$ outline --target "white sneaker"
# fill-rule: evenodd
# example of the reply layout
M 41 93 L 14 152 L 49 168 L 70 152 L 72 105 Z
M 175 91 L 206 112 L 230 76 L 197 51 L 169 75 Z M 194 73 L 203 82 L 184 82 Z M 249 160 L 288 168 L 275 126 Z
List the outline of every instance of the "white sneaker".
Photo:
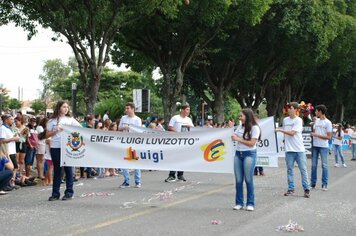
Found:
M 329 189 L 325 186 L 323 186 L 322 189 L 322 191 L 327 191 Z
M 239 210 L 243 209 L 243 206 L 239 205 L 235 205 L 237 206 L 233 207 L 234 210 Z
M 344 163 L 343 166 L 345 169 L 347 167 L 346 163 Z
M 333 166 L 335 167 L 339 167 L 339 164 L 337 163 Z
M 254 207 L 252 206 L 247 206 L 246 209 L 248 211 L 254 211 Z

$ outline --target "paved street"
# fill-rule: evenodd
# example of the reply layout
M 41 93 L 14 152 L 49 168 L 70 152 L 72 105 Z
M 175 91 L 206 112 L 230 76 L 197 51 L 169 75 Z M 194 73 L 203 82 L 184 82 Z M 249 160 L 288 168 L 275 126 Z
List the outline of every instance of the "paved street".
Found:
M 142 174 L 142 188 L 138 189 L 134 188 L 121 189 L 117 188 L 123 181 L 122 176 L 102 179 L 88 180 L 81 180 L 75 183 L 75 198 L 70 201 L 63 201 L 47 202 L 52 188 L 43 186 L 27 187 L 11 192 L 6 196 L 0 196 L 0 235 L 280 235 L 288 233 L 275 231 L 278 226 L 288 224 L 289 220 L 295 221 L 305 229 L 304 235 L 356 235 L 356 162 L 350 162 L 350 152 L 345 152 L 348 168 L 334 168 L 333 154 L 329 156 L 329 171 L 330 175 L 329 190 L 325 192 L 321 191 L 320 177 L 316 190 L 312 190 L 310 199 L 304 198 L 298 169 L 296 167 L 296 196 L 284 197 L 283 193 L 287 190 L 286 175 L 286 170 L 283 157 L 279 161 L 280 167 L 266 169 L 266 177 L 255 177 L 256 208 L 254 212 L 232 210 L 234 199 L 234 175 L 195 173 L 186 173 L 187 183 L 165 183 L 168 172 L 146 171 Z M 211 224 L 214 219 L 219 224 Z M 307 166 L 310 172 L 310 159 Z M 320 176 L 320 166 L 318 176 Z

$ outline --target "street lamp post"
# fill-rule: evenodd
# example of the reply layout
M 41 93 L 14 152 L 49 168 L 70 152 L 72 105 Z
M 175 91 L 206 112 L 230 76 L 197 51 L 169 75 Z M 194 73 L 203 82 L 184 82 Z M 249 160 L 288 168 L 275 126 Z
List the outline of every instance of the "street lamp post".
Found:
M 72 109 L 73 117 L 76 117 L 77 109 L 77 85 L 76 83 L 72 83 Z
M 201 127 L 205 126 L 204 125 L 204 110 L 205 112 L 204 106 L 208 104 L 204 101 L 202 103 L 202 116 Z

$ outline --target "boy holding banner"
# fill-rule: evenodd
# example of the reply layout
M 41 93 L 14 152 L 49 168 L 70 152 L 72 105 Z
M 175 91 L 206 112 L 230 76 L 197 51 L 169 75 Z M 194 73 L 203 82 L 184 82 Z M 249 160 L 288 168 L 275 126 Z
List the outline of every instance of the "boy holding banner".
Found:
M 288 106 L 288 117 L 284 118 L 283 123 L 283 128 L 279 128 L 274 131 L 284 133 L 285 153 L 285 159 L 287 167 L 288 189 L 284 196 L 290 196 L 294 195 L 295 191 L 294 178 L 294 163 L 297 162 L 301 175 L 302 179 L 302 183 L 304 191 L 304 198 L 310 198 L 310 187 L 308 179 L 307 167 L 307 163 L 304 144 L 303 143 L 302 130 L 303 132 L 303 120 L 296 115 L 300 105 L 296 102 L 291 102 Z
M 134 103 L 130 102 L 128 102 L 125 106 L 125 111 L 126 115 L 123 116 L 120 120 L 119 126 L 118 127 L 118 131 L 125 132 L 129 132 L 129 126 L 135 126 L 142 127 L 142 122 L 141 118 L 137 117 L 135 114 L 135 107 Z M 122 185 L 120 185 L 120 188 L 125 188 L 130 187 L 130 177 L 129 170 L 127 169 L 122 169 L 124 177 L 124 181 Z M 141 185 L 141 170 L 137 169 L 135 171 L 135 187 L 140 189 Z
M 178 132 L 186 132 L 190 131 L 190 127 L 194 127 L 192 120 L 189 116 L 190 112 L 190 108 L 189 104 L 184 104 L 181 108 L 180 114 L 172 117 L 169 123 L 168 128 L 169 131 Z M 176 180 L 176 171 L 170 171 L 169 175 L 165 182 L 175 182 Z M 181 181 L 185 182 L 186 180 L 183 175 L 185 173 L 182 171 L 178 171 L 177 174 L 177 179 Z

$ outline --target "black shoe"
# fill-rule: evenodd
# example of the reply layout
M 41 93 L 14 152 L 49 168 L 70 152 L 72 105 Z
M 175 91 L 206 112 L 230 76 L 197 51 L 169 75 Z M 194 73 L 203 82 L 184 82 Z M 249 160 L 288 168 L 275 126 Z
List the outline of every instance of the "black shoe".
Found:
M 165 178 L 165 182 L 172 183 L 170 182 L 175 182 L 176 180 L 176 178 L 172 176 L 169 176 L 166 180 Z
M 77 178 L 73 178 L 73 182 L 78 182 L 78 179 Z
M 293 191 L 295 190 L 288 190 L 285 194 L 284 192 L 284 196 L 293 196 L 295 192 Z
M 14 188 L 10 186 L 7 186 L 3 188 L 3 191 L 8 192 L 14 190 Z
M 59 197 L 58 197 L 53 196 L 49 197 L 48 201 L 54 201 L 59 200 Z
M 316 185 L 317 184 L 311 184 L 311 188 L 314 189 L 315 189 Z
M 186 182 L 186 178 L 185 180 L 184 176 L 178 176 L 177 180 L 178 179 L 180 181 Z
M 70 200 L 74 197 L 72 196 L 67 195 L 66 197 L 66 195 L 62 197 L 62 200 Z
M 310 191 L 311 190 L 307 189 L 305 190 L 304 191 L 304 197 L 306 198 L 310 198 Z

